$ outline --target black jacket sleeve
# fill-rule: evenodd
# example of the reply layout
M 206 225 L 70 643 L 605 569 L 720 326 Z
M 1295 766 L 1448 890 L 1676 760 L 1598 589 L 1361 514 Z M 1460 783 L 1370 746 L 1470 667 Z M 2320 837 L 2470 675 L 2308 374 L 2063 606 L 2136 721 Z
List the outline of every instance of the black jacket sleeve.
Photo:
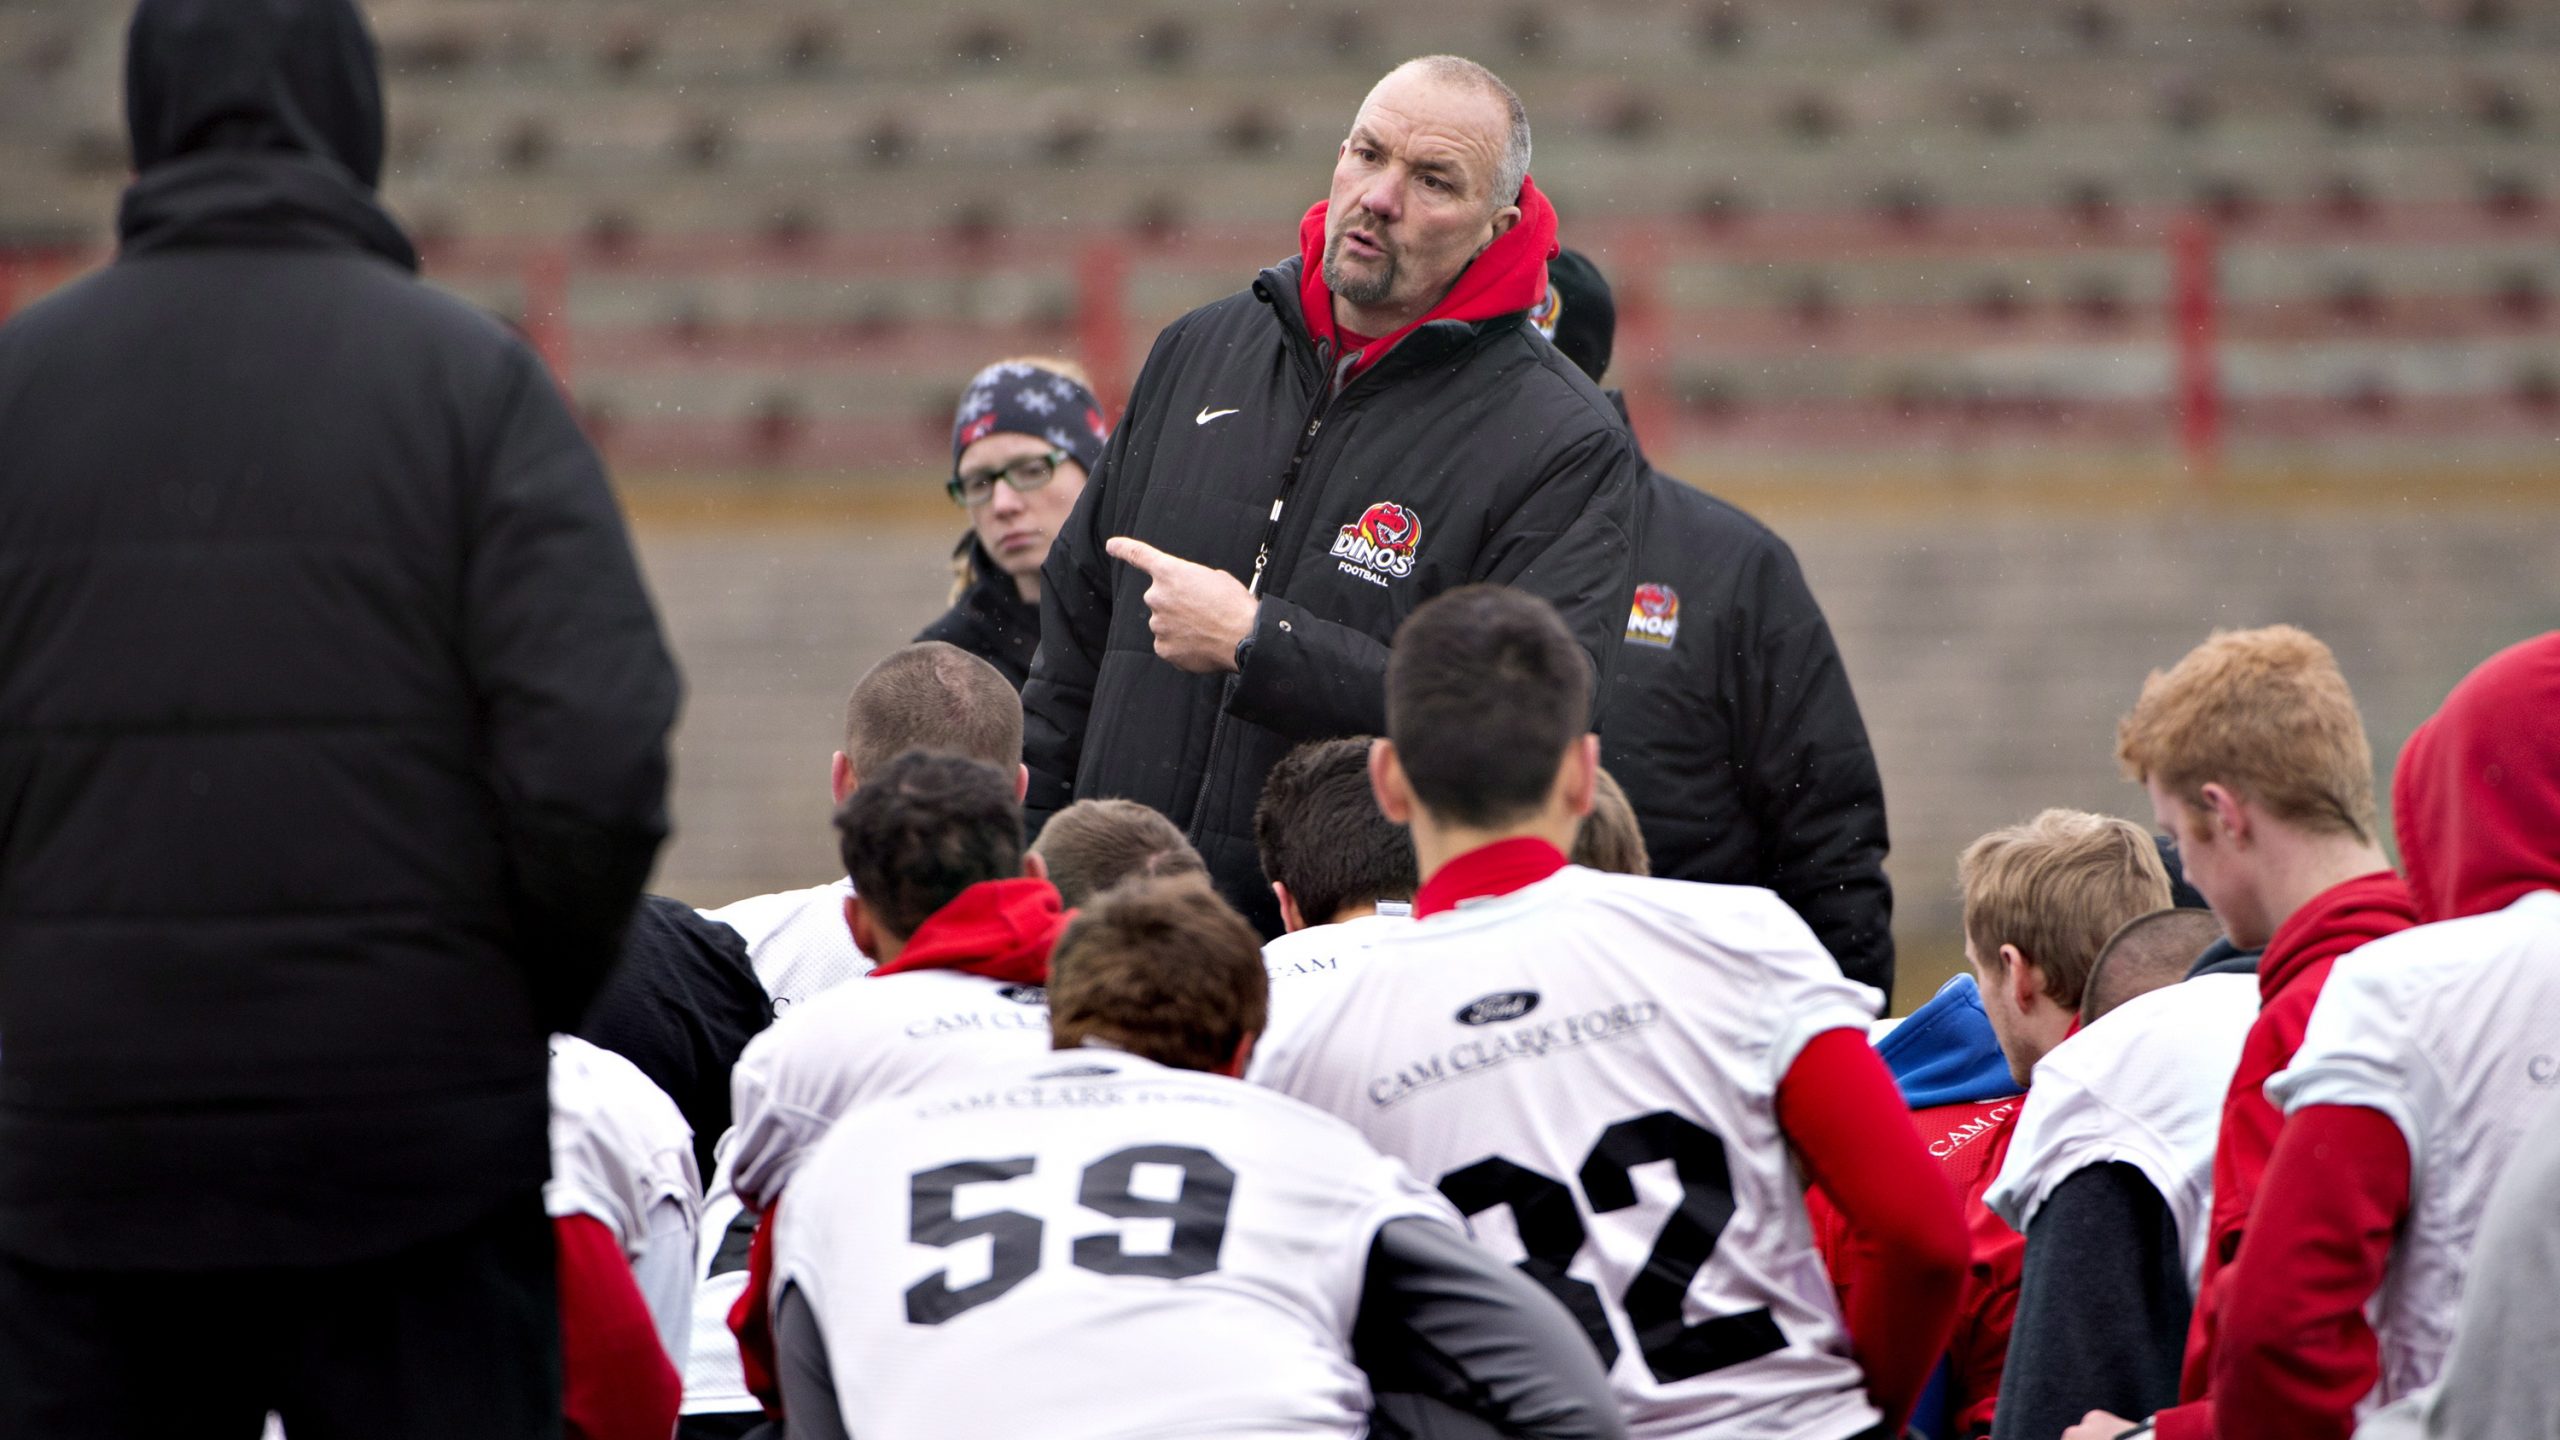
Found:
M 1541 1440 L 1597 1440 L 1625 1436 L 1624 1424 L 1604 1371 L 1579 1325 L 1551 1295 L 1444 1224 L 1405 1218 L 1383 1225 L 1372 1246 L 1353 1336 L 1354 1360 L 1370 1378 L 1375 1399 L 1374 1435 L 1446 1440 L 1501 1436 L 1537 1437 Z
M 776 1347 L 787 1440 L 852 1440 L 841 1416 L 828 1350 L 811 1305 L 797 1288 L 786 1288 L 778 1305 Z
M 1791 551 L 1774 537 L 1757 566 L 1749 632 L 1739 646 L 1752 660 L 1742 670 L 1736 702 L 1736 739 L 1744 800 L 1759 821 L 1764 882 L 1805 919 L 1848 977 L 1891 993 L 1896 965 L 1890 927 L 1892 896 L 1884 865 L 1889 842 L 1881 780 L 1859 708 L 1829 626 Z
M 500 418 L 471 508 L 463 584 L 462 651 L 480 713 L 487 769 L 504 836 L 517 940 L 542 1021 L 555 1031 L 576 1025 L 616 956 L 620 937 L 666 832 L 667 739 L 681 691 L 604 469 L 537 360 L 521 345 L 512 350 L 493 400 Z
M 731 1118 L 731 1072 L 745 1045 L 773 1021 L 772 1001 L 755 975 L 744 941 L 736 931 L 675 900 L 644 895 L 626 933 L 620 959 L 576 1032 L 583 1038 L 625 1057 L 674 1100 L 693 1130 L 699 1174 L 713 1174 L 712 1150 Z
M 2063 1180 L 2030 1224 L 2018 1298 L 1992 1440 L 2053 1440 L 2094 1409 L 2136 1419 L 2175 1403 L 2192 1304 L 2176 1226 L 2163 1199 L 2138 1169 L 2117 1162 L 2090 1166 Z
M 1164 356 L 1183 327 L 1178 321 L 1161 335 L 1132 392 L 1130 403 L 1043 564 L 1039 645 L 1022 692 L 1025 725 L 1024 760 L 1030 776 L 1024 805 L 1028 827 L 1035 836 L 1048 817 L 1072 802 L 1090 711 L 1113 616 L 1113 562 L 1102 547 L 1114 533 L 1114 479 L 1124 466 L 1135 434 L 1158 420 L 1162 405 Z
M 1583 645 L 1594 667 L 1594 706 L 1603 694 L 1624 632 L 1625 595 L 1632 583 L 1631 515 L 1646 471 L 1626 434 L 1608 428 L 1572 449 L 1523 506 L 1498 525 L 1474 580 L 1513 586 L 1552 602 Z M 1273 595 L 1262 600 L 1253 646 L 1227 706 L 1231 714 L 1294 739 L 1384 733 L 1387 644 L 1354 627 L 1317 617 L 1296 603 Z

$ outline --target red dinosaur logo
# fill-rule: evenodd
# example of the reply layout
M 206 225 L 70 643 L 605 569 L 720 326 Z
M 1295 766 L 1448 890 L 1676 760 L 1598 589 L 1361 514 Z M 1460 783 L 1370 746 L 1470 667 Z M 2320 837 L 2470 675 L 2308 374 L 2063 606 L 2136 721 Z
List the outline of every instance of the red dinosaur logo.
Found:
M 1369 505 L 1356 522 L 1340 527 L 1330 553 L 1342 563 L 1340 569 L 1382 585 L 1390 578 L 1402 578 L 1411 574 L 1421 534 L 1420 518 L 1401 503 L 1386 501 Z
M 1679 621 L 1679 598 L 1674 587 L 1658 582 L 1647 582 L 1638 585 L 1634 591 L 1625 638 L 1628 642 L 1666 648 L 1675 642 Z

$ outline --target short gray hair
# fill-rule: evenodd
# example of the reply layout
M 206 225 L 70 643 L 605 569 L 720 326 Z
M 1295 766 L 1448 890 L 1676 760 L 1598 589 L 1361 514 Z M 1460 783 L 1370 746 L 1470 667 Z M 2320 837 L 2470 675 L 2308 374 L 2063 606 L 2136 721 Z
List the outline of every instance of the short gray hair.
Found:
M 1411 59 L 1397 69 L 1420 68 L 1436 80 L 1470 87 L 1499 101 L 1506 114 L 1507 134 L 1493 183 L 1494 204 L 1498 206 L 1517 203 L 1530 168 L 1532 145 L 1530 125 L 1524 105 L 1517 93 L 1493 71 L 1477 62 L 1453 54 L 1434 54 Z

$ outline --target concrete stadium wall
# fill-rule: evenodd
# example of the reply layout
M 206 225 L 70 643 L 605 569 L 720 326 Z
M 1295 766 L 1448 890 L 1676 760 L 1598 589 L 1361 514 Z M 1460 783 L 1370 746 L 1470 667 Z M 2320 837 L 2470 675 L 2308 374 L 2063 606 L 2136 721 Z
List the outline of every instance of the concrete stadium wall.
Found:
M 2207 505 L 2139 513 L 1771 513 L 1795 545 L 1839 635 L 1887 780 L 1906 1006 L 1949 969 L 1957 945 L 1953 858 L 1974 835 L 2055 804 L 2149 819 L 2141 791 L 2116 777 L 2112 727 L 2150 669 L 2169 664 L 2211 629 L 2290 621 L 2334 646 L 2361 700 L 2384 782 L 2403 740 L 2469 667 L 2505 644 L 2560 625 L 2560 513 L 2543 506 L 2446 508 L 2418 504 L 2342 512 Z M 940 610 L 956 516 L 936 514 L 718 522 L 652 511 L 638 525 L 645 560 L 689 682 L 675 802 L 678 829 L 654 884 L 704 905 L 835 876 L 824 779 L 851 681 Z

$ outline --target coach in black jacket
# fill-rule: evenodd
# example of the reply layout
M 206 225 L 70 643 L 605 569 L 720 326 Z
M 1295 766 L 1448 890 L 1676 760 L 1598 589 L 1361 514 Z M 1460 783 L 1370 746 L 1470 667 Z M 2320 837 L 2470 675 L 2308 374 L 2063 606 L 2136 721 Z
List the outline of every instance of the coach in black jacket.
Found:
M 295 1432 L 510 1435 L 558 1416 L 550 1247 L 538 1195 L 547 1173 L 546 1033 L 575 1025 L 601 980 L 664 833 L 665 742 L 679 688 L 604 473 L 533 352 L 496 322 L 418 282 L 411 244 L 374 199 L 384 131 L 372 41 L 349 0 L 143 0 L 129 35 L 126 105 L 138 178 L 124 196 L 116 261 L 0 327 L 0 1435 L 215 1435 L 281 1407 Z
M 1883 790 L 1859 708 L 1828 625 L 1788 544 L 1752 516 L 1648 465 L 1638 513 L 1635 578 L 1619 662 L 1607 692 L 1602 726 L 1603 764 L 1627 791 L 1642 827 L 1654 874 L 1695 881 L 1758 885 L 1774 891 L 1804 918 L 1849 977 L 1891 993 L 1895 968 Z M 1606 282 L 1585 257 L 1567 250 L 1550 266 L 1555 309 L 1539 318 L 1562 352 L 1597 380 L 1606 372 L 1614 336 L 1614 308 Z
M 1477 580 L 1512 584 L 1554 602 L 1606 677 L 1624 627 L 1629 513 L 1641 465 L 1622 422 L 1595 387 L 1524 324 L 1554 247 L 1554 211 L 1526 178 L 1529 134 L 1515 96 L 1483 68 L 1442 56 L 1393 71 L 1364 103 L 1336 167 L 1331 196 L 1301 223 L 1301 255 L 1264 272 L 1250 290 L 1191 313 L 1159 336 L 1124 417 L 1044 570 L 1042 645 L 1024 696 L 1031 810 L 1040 818 L 1077 798 L 1122 796 L 1156 807 L 1184 827 L 1228 898 L 1276 934 L 1277 908 L 1258 871 L 1250 819 L 1270 765 L 1300 741 L 1381 731 L 1387 641 L 1402 617 L 1434 593 Z

